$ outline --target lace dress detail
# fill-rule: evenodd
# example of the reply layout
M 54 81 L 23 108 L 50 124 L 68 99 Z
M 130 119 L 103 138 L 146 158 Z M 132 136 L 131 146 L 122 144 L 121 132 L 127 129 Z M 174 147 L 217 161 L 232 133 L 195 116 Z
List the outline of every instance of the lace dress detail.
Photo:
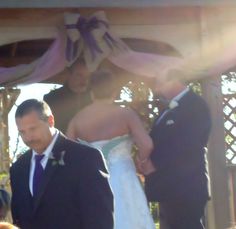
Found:
M 115 208 L 115 229 L 154 229 L 155 227 L 153 220 L 150 213 L 145 195 L 141 184 L 136 174 L 135 166 L 132 158 L 131 151 L 133 143 L 131 138 L 128 134 L 123 136 L 118 137 L 108 140 L 104 140 L 88 143 L 102 152 L 106 160 L 107 165 L 110 173 L 110 177 L 109 181 L 114 194 Z

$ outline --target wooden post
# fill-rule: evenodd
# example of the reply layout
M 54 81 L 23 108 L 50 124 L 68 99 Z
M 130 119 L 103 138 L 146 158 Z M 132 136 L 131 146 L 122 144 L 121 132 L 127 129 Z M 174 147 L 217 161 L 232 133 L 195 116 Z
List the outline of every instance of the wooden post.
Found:
M 211 201 L 209 201 L 207 213 L 207 223 L 209 229 L 225 229 L 231 225 L 230 209 L 228 180 L 226 163 L 225 148 L 224 120 L 221 86 L 221 80 L 219 76 L 215 78 L 206 80 L 202 83 L 203 95 L 205 99 L 209 105 L 212 117 L 212 128 L 208 146 L 209 169 L 211 181 Z
M 8 114 L 16 100 L 20 93 L 20 89 L 1 89 L 0 92 L 0 173 L 5 172 L 7 173 L 9 169 L 10 162 L 9 153 L 9 145 L 8 126 Z
M 228 177 L 229 177 L 228 181 L 229 185 L 229 189 L 230 195 L 229 194 L 230 206 L 230 216 L 232 224 L 233 225 L 235 225 L 236 219 L 235 210 L 236 210 L 235 206 L 236 200 L 236 192 L 235 194 L 236 186 L 236 175 L 235 166 L 229 166 L 228 169 Z
M 207 229 L 227 229 L 231 224 L 228 180 L 226 164 L 225 147 L 224 121 L 222 92 L 221 85 L 221 78 L 219 74 L 213 78 L 207 78 L 202 84 L 203 96 L 209 105 L 212 117 L 212 128 L 208 146 L 208 150 L 209 170 L 211 182 L 211 200 L 208 205 L 207 212 Z M 214 59 L 216 59 L 212 54 L 215 49 L 219 49 L 222 47 L 221 22 L 218 17 L 219 13 L 217 9 L 212 10 L 207 8 L 202 8 L 200 12 L 200 27 L 201 49 L 203 55 L 209 56 L 209 63 L 214 63 Z

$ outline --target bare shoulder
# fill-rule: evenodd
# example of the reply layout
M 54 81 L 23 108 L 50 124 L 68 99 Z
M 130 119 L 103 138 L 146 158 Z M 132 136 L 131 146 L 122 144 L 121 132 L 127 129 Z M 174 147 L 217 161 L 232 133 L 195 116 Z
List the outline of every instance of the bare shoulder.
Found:
M 121 109 L 125 116 L 126 115 L 128 117 L 136 116 L 138 114 L 130 107 L 121 107 Z
M 94 112 L 97 110 L 92 106 L 90 105 L 84 108 L 78 112 L 77 113 L 74 117 L 73 119 L 77 121 L 78 120 L 83 119 L 92 118 L 94 116 Z

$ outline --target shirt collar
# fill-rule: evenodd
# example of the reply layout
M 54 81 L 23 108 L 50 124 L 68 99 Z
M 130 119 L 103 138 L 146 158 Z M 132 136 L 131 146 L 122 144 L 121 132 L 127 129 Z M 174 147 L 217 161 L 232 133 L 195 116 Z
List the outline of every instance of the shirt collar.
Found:
M 171 101 L 176 101 L 176 102 L 180 100 L 189 90 L 189 89 L 187 86 L 186 88 L 173 98 Z

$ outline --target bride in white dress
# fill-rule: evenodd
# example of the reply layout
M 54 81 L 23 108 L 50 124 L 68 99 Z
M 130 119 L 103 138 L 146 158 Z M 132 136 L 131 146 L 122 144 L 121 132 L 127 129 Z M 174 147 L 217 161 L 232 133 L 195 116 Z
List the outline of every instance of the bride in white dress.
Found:
M 114 195 L 114 213 L 115 229 L 154 229 L 155 226 L 149 210 L 147 201 L 141 184 L 136 174 L 136 169 L 131 155 L 133 143 L 138 149 L 137 160 L 147 162 L 153 146 L 151 140 L 137 114 L 131 108 L 123 108 L 114 104 L 114 100 L 115 82 L 113 76 L 110 72 L 101 70 L 92 74 L 91 79 L 91 86 L 93 99 L 93 103 L 82 110 L 72 119 L 68 127 L 67 136 L 73 139 L 77 139 L 101 150 L 106 161 L 110 175 L 109 181 Z

